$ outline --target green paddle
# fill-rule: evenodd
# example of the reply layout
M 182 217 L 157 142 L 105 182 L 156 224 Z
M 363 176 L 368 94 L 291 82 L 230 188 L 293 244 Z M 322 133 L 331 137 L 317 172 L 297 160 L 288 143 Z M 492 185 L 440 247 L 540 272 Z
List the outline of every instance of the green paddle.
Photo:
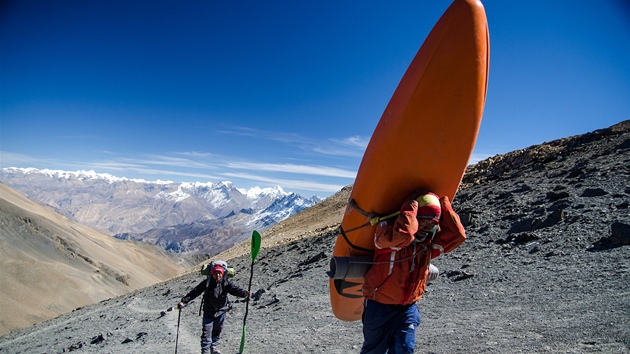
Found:
M 251 293 L 252 280 L 253 276 L 253 268 L 255 260 L 259 252 L 261 244 L 261 236 L 258 232 L 254 230 L 252 234 L 251 245 L 251 254 L 252 262 L 250 268 L 250 276 L 249 283 L 248 292 Z M 241 340 L 239 354 L 242 354 L 244 349 L 246 332 L 246 321 L 248 313 L 249 299 L 248 297 L 246 304 L 246 309 L 243 321 L 242 337 Z

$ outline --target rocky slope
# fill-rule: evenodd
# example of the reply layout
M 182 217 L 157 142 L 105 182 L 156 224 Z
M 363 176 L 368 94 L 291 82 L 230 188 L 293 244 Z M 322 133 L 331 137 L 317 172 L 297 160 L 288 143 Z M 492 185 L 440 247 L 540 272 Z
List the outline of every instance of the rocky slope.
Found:
M 453 204 L 466 224 L 468 239 L 459 249 L 433 262 L 442 270 L 439 279 L 429 285 L 427 294 L 418 302 L 423 318 L 417 337 L 417 353 L 626 353 L 630 351 L 630 212 L 630 120 L 589 134 L 555 141 L 491 158 L 470 167 Z M 333 197 L 280 223 L 263 233 L 263 248 L 254 266 L 254 289 L 264 289 L 262 296 L 251 303 L 247 323 L 246 353 L 358 353 L 362 342 L 361 323 L 338 321 L 331 313 L 328 301 L 328 281 L 325 274 L 349 191 L 345 189 Z M 194 272 L 166 282 L 97 304 L 81 308 L 52 320 L 0 337 L 0 353 L 59 353 L 71 351 L 90 353 L 174 352 L 178 315 L 171 307 L 202 278 Z M 201 319 L 197 315 L 199 302 L 195 301 L 182 311 L 179 332 L 179 352 L 197 352 Z M 245 303 L 235 301 L 224 330 L 222 348 L 225 353 L 236 352 L 239 346 Z M 247 243 L 220 255 L 238 270 L 235 282 L 243 286 L 248 283 L 250 259 Z

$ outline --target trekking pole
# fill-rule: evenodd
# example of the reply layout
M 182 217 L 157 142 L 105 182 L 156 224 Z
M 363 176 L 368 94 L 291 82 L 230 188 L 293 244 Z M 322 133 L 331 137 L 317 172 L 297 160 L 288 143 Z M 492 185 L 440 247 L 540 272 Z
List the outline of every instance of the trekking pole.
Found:
M 178 319 L 177 326 L 176 339 L 175 354 L 177 354 L 178 350 L 178 338 L 180 325 L 181 313 L 181 309 L 179 309 Z
M 248 291 L 251 295 L 251 290 L 253 274 L 253 268 L 256 257 L 260 249 L 261 243 L 261 237 L 259 233 L 254 230 L 252 234 L 251 247 L 251 254 L 252 262 L 250 268 L 250 275 Z M 246 304 L 246 309 L 243 321 L 242 336 L 240 346 L 239 354 L 243 353 L 245 341 L 246 331 L 246 321 L 248 313 L 248 309 L 250 298 L 248 298 Z

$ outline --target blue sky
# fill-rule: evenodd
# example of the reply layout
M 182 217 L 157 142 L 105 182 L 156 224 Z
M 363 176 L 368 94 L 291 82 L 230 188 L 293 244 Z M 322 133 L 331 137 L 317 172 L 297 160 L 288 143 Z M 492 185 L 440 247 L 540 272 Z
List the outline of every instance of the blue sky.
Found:
M 279 186 L 306 196 L 315 194 L 325 197 L 352 183 L 368 140 L 405 70 L 436 21 L 452 2 L 443 0 L 383 1 L 206 0 L 192 1 L 83 1 L 5 0 L 0 3 L 0 167 L 29 167 L 68 170 L 93 170 L 122 177 L 182 181 L 231 181 L 239 188 Z M 626 0 L 537 0 L 521 1 L 485 0 L 490 32 L 490 75 L 486 107 L 472 162 L 537 144 L 606 127 L 630 118 L 630 6 Z

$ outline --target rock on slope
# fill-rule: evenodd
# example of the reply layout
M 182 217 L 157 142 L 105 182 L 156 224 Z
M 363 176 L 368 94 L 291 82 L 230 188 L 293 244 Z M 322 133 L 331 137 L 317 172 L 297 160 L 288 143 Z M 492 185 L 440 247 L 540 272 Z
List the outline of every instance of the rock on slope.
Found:
M 75 308 L 157 283 L 176 276 L 182 269 L 162 250 L 152 245 L 120 241 L 73 222 L 49 209 L 29 200 L 12 189 L 0 184 L 0 268 L 2 272 L 0 276 L 0 334 L 66 313 Z
M 459 249 L 433 262 L 442 270 L 439 279 L 429 285 L 427 293 L 418 303 L 423 316 L 417 337 L 417 353 L 627 353 L 630 349 L 630 250 L 629 246 L 630 158 L 630 122 L 626 121 L 608 129 L 544 144 L 485 160 L 469 169 L 454 204 L 467 226 L 468 240 Z M 251 304 L 247 324 L 246 353 L 358 353 L 362 342 L 361 322 L 342 322 L 332 316 L 328 301 L 328 281 L 325 273 L 345 204 L 349 188 L 319 205 L 322 214 L 303 212 L 286 220 L 263 234 L 263 248 L 254 267 L 254 289 L 264 289 L 262 296 Z M 110 353 L 174 352 L 178 312 L 169 310 L 181 296 L 202 280 L 196 272 L 87 307 L 0 338 L 0 351 L 8 353 L 60 353 L 66 351 Z M 201 320 L 197 315 L 199 302 L 195 301 L 182 311 L 179 341 L 179 352 L 197 352 Z M 222 348 L 227 354 L 238 350 L 245 304 L 235 300 L 224 330 Z M 245 245 L 221 256 L 236 255 L 230 262 L 238 271 L 235 282 L 243 286 L 248 283 L 250 259 Z

